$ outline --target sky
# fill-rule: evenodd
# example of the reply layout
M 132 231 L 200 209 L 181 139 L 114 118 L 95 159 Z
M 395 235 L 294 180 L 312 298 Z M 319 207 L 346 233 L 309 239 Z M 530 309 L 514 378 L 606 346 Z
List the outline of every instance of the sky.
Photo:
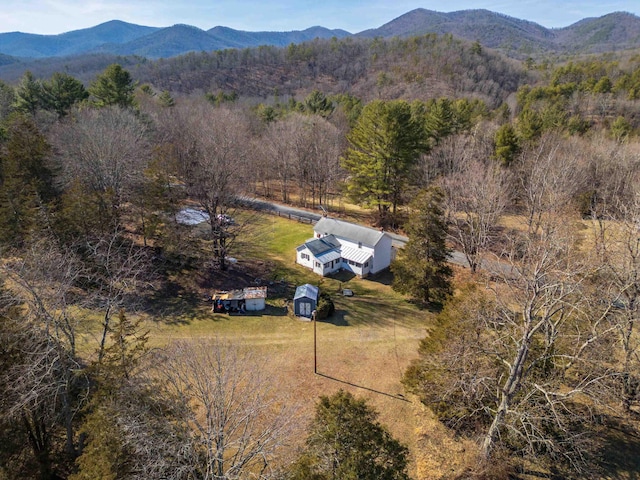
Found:
M 112 20 L 119 20 L 144 26 L 165 27 L 180 23 L 195 26 L 205 30 L 220 25 L 240 30 L 255 31 L 280 31 L 301 30 L 318 25 L 332 29 L 342 29 L 354 33 L 371 28 L 376 28 L 413 9 L 420 8 L 442 12 L 472 9 L 484 9 L 535 22 L 547 28 L 562 28 L 587 17 L 597 17 L 617 11 L 626 11 L 640 16 L 640 0 L 383 0 L 132 0 L 3 0 L 0 12 L 0 33 L 18 31 L 27 33 L 54 34 L 91 27 Z

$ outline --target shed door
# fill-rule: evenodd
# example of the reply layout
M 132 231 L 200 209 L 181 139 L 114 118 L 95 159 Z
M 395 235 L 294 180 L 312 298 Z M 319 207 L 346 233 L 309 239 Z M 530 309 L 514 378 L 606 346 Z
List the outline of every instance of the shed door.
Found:
M 311 317 L 311 304 L 308 302 L 301 302 L 300 305 L 300 315 L 303 316 L 307 317 Z

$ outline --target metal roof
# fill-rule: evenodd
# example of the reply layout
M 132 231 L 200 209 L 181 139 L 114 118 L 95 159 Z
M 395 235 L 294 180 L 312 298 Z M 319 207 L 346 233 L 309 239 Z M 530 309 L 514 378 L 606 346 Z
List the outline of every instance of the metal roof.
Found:
M 316 257 L 326 252 L 339 248 L 340 244 L 334 235 L 329 235 L 324 237 L 307 241 L 305 245 L 311 252 Z
M 216 291 L 212 296 L 212 300 L 240 300 L 244 298 L 244 294 L 243 290 L 231 290 L 227 291 Z
M 245 299 L 249 299 L 266 298 L 267 296 L 267 286 L 261 287 L 248 287 L 243 290 Z
M 298 287 L 297 288 L 294 296 L 294 300 L 305 297 L 313 299 L 317 301 L 318 299 L 319 291 L 318 287 L 309 284 L 305 284 Z
M 362 243 L 362 244 L 373 247 L 387 234 L 385 232 L 336 219 L 327 217 L 322 217 L 313 228 L 315 232 L 325 235 L 333 235 L 336 237 Z
M 341 254 L 342 258 L 353 261 L 357 263 L 363 264 L 372 257 L 371 253 L 365 250 L 346 247 L 341 248 Z
M 215 291 L 212 296 L 212 300 L 237 300 L 261 298 L 267 298 L 267 286 L 262 287 L 249 287 L 242 289 Z
M 317 260 L 322 263 L 326 263 L 340 258 L 342 257 L 340 250 L 332 250 L 319 255 L 315 256 L 316 260 Z

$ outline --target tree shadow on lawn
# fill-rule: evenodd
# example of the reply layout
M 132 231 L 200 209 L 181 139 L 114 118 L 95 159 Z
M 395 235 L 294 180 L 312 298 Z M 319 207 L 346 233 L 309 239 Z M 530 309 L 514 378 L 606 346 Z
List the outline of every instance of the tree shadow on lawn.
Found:
M 266 307 L 264 310 L 256 311 L 234 312 L 226 313 L 218 313 L 217 315 L 232 317 L 283 317 L 287 316 L 288 309 L 284 307 L 279 307 L 270 305 L 266 305 Z
M 361 326 L 384 327 L 394 325 L 399 326 L 416 324 L 414 319 L 416 312 L 411 310 L 407 305 L 403 306 L 387 302 L 383 299 L 372 297 L 353 296 L 355 297 L 345 297 L 338 299 L 334 297 L 334 302 L 336 305 L 336 309 L 333 315 L 323 321 L 340 327 L 345 326 Z
M 640 433 L 637 428 L 637 421 L 620 418 L 610 417 L 605 417 L 603 421 L 604 428 L 598 433 L 600 444 L 598 449 L 599 463 L 605 474 L 605 478 L 624 478 L 630 480 L 636 480 L 640 479 L 640 457 L 637 452 L 640 452 Z
M 316 374 L 322 377 L 347 385 L 368 391 L 374 393 L 392 398 L 400 401 L 409 402 L 401 393 L 394 394 L 385 392 L 368 387 L 360 385 L 328 375 L 320 372 L 316 372 Z
M 165 281 L 160 288 L 154 290 L 142 300 L 144 311 L 148 313 L 155 321 L 164 322 L 168 324 L 181 324 L 186 325 L 201 312 L 203 306 L 208 299 L 194 291 L 186 289 L 176 281 Z
M 349 322 L 346 320 L 345 316 L 348 312 L 345 310 L 340 310 L 336 309 L 333 315 L 327 318 L 317 321 L 324 323 L 328 323 L 340 327 L 349 326 Z

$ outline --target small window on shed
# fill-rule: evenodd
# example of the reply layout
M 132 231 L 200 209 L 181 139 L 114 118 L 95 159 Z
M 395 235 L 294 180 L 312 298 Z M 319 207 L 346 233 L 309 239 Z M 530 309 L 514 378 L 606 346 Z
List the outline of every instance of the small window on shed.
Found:
M 362 248 L 362 242 L 358 242 L 358 248 Z

